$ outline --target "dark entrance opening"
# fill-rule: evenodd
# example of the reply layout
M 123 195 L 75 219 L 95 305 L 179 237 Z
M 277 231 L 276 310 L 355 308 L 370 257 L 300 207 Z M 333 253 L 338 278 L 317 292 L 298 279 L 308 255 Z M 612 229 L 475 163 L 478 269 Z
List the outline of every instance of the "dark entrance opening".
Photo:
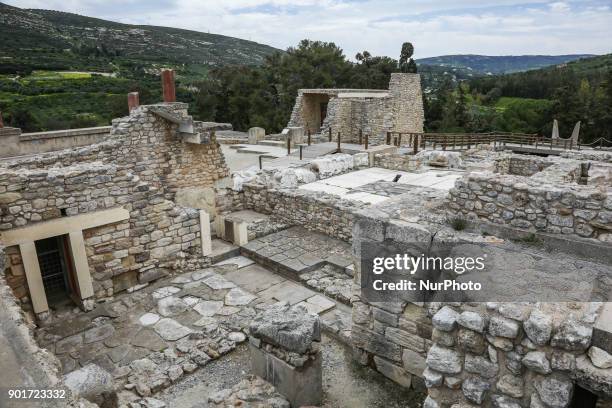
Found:
M 77 293 L 77 288 L 73 264 L 68 243 L 67 235 L 62 235 L 41 240 L 35 242 L 36 250 L 46 296 L 49 307 L 56 307 L 64 305 L 71 304 L 71 298 L 75 297 Z
M 574 391 L 572 401 L 570 407 L 575 408 L 596 408 L 598 397 L 594 394 L 588 390 L 577 385 L 574 385 Z
M 322 127 L 327 114 L 328 103 L 326 102 L 324 102 L 320 104 L 320 121 L 319 128 L 321 128 Z

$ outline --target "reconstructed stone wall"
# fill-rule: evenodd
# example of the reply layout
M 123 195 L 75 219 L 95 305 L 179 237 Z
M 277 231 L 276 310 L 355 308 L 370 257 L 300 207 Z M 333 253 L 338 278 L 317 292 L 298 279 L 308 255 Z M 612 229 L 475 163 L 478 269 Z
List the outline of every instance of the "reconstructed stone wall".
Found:
M 44 170 L 10 170 L 0 171 L 0 188 L 8 192 L 2 195 L 2 214 L 0 230 L 9 230 L 34 224 L 39 222 L 122 206 L 130 212 L 130 220 L 84 230 L 85 245 L 96 298 L 111 296 L 116 292 L 167 274 L 167 260 L 181 251 L 195 253 L 200 246 L 199 211 L 180 208 L 157 192 L 139 181 L 138 177 L 125 168 L 94 162 Z M 9 247 L 12 266 L 8 281 L 18 299 L 24 299 L 27 287 L 18 247 Z
M 368 212 L 362 211 L 356 215 L 353 231 L 353 249 L 355 273 L 354 277 L 355 295 L 352 301 L 352 315 L 351 340 L 355 355 L 361 364 L 372 366 L 388 378 L 405 387 L 411 387 L 417 390 L 424 390 L 423 374 L 427 352 L 432 344 L 432 330 L 431 315 L 436 312 L 434 308 L 429 308 L 422 304 L 403 302 L 369 302 L 361 293 L 361 255 L 364 245 L 374 242 L 394 241 L 398 230 L 389 224 L 386 215 L 377 211 Z
M 508 156 L 495 160 L 495 173 L 505 174 L 525 176 L 529 177 L 537 173 L 554 164 L 552 161 L 543 158 L 530 156 L 512 155 L 508 155 Z
M 422 164 L 420 159 L 412 155 L 403 154 L 397 153 L 386 153 L 382 154 L 374 154 L 374 167 L 378 167 L 393 170 L 412 171 L 416 170 L 421 167 Z
M 424 115 L 420 78 L 419 74 L 392 73 L 388 91 L 378 90 L 341 90 L 337 89 L 299 90 L 288 126 L 310 126 L 312 132 L 319 131 L 309 123 L 319 117 L 320 113 L 314 112 L 318 107 L 318 97 L 329 97 L 327 115 L 321 130 L 325 141 L 328 136 L 328 132 L 331 126 L 333 140 L 337 140 L 337 133 L 341 132 L 341 141 L 357 143 L 360 130 L 369 135 L 369 143 L 373 145 L 382 144 L 386 141 L 386 131 L 409 133 L 418 133 L 423 132 Z M 381 95 L 362 95 L 376 93 Z
M 56 131 L 29 133 L 21 134 L 21 129 L 15 128 L 1 128 L 0 133 L 0 157 L 8 157 L 35 154 L 88 145 L 99 142 L 108 137 L 111 126 L 102 127 L 75 129 Z
M 389 88 L 392 98 L 392 105 L 391 112 L 393 119 L 393 130 L 397 132 L 410 133 L 423 133 L 424 118 L 423 99 L 420 75 L 416 74 L 392 73 L 390 79 Z
M 433 336 L 434 344 L 428 353 L 424 375 L 429 394 L 425 407 L 448 407 L 454 404 L 469 403 L 481 406 L 508 407 L 569 407 L 572 400 L 575 383 L 596 393 L 606 400 L 610 397 L 610 370 L 596 367 L 593 363 L 600 365 L 607 352 L 591 346 L 592 326 L 598 305 L 589 303 L 569 305 L 549 303 L 534 305 L 515 303 L 487 303 L 487 307 L 461 305 L 445 306 L 433 316 Z M 585 401 L 578 399 L 575 406 L 586 406 Z M 610 400 L 607 404 L 602 401 L 599 406 L 609 406 Z
M 600 302 L 499 303 L 495 302 L 451 303 L 413 303 L 405 301 L 370 301 L 361 290 L 361 265 L 358 261 L 367 245 L 375 243 L 389 245 L 420 242 L 472 239 L 479 240 L 481 236 L 455 232 L 437 222 L 425 221 L 406 195 L 398 197 L 397 205 L 385 204 L 370 211 L 357 213 L 353 233 L 353 253 L 356 261 L 351 340 L 358 360 L 373 367 L 386 376 L 404 387 L 427 388 L 428 394 L 424 408 L 450 408 L 469 406 L 518 408 L 523 407 L 542 408 L 569 407 L 576 384 L 598 395 L 602 402 L 597 406 L 608 407 L 612 391 L 612 358 L 608 334 L 596 338 L 594 329 L 609 321 Z M 585 263 L 580 260 L 571 273 L 578 273 Z M 566 260 L 559 260 L 559 264 L 570 265 Z M 505 293 L 510 288 L 500 287 L 500 291 Z
M 187 117 L 187 105 L 179 103 L 141 106 L 126 117 L 114 120 L 109 140 L 95 145 L 3 162 L 0 171 L 0 231 L 32 225 L 44 221 L 118 207 L 126 208 L 130 214 L 129 220 L 84 231 L 86 250 L 96 298 L 110 296 L 117 291 L 164 276 L 187 255 L 198 253 L 200 246 L 199 210 L 178 207 L 174 202 L 176 191 L 182 188 L 202 188 L 212 186 L 215 180 L 227 175 L 228 171 L 218 144 L 198 121 L 194 125 L 195 132 L 200 131 L 208 143 L 198 144 L 185 143 L 175 125 L 152 113 L 150 109 L 162 109 L 178 116 Z M 19 299 L 27 289 L 23 275 L 14 275 L 21 272 L 18 267 L 12 269 L 10 282 Z
M 351 242 L 353 223 L 353 212 L 365 206 L 365 204 L 342 200 L 330 195 L 295 189 L 269 189 L 263 186 L 254 184 L 244 184 L 242 192 L 233 192 L 232 203 L 231 207 L 233 211 L 248 209 L 261 213 L 271 215 L 271 221 L 288 225 L 299 225 L 310 230 L 320 232 L 347 242 Z
M 548 184 L 525 177 L 487 173 L 471 173 L 456 182 L 455 187 L 449 191 L 449 207 L 455 213 L 459 212 L 467 218 L 485 220 L 493 223 L 506 225 L 522 229 L 557 234 L 575 234 L 581 237 L 596 238 L 604 242 L 612 242 L 612 192 L 592 186 L 582 186 L 556 183 Z

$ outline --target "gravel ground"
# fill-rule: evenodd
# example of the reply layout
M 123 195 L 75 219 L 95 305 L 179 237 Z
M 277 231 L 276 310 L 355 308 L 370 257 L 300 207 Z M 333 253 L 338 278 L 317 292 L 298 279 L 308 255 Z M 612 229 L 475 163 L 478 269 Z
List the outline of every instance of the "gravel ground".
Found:
M 324 335 L 322 340 L 324 397 L 323 407 L 332 408 L 392 408 L 396 407 L 409 408 L 421 407 L 425 396 L 402 388 L 373 370 L 359 365 L 351 360 L 351 351 L 335 340 Z M 208 406 L 206 402 L 208 395 L 221 389 L 230 387 L 238 383 L 250 370 L 250 358 L 247 345 L 243 344 L 228 355 L 212 362 L 192 375 L 186 377 L 156 397 L 166 402 L 168 407 L 179 408 L 203 408 Z

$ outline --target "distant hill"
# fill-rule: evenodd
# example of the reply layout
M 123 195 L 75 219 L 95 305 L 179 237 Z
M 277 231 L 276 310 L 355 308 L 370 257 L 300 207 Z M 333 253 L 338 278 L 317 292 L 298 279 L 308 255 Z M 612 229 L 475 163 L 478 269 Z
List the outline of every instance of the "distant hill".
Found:
M 450 55 L 418 59 L 416 61 L 419 66 L 434 66 L 443 67 L 449 70 L 457 70 L 464 74 L 469 71 L 475 76 L 504 74 L 525 71 L 563 64 L 583 58 L 593 57 L 595 55 L 589 54 L 577 54 L 573 55 L 558 55 L 554 56 L 542 55 L 502 56 L 466 55 Z
M 34 9 L 23 9 L 0 3 L 0 74 L 20 71 L 43 70 L 85 70 L 105 72 L 115 72 L 136 67 L 154 70 L 165 65 L 188 67 L 193 66 L 195 71 L 203 71 L 202 66 L 221 66 L 230 64 L 255 65 L 262 63 L 266 56 L 279 50 L 272 47 L 254 42 L 226 36 L 165 27 L 129 25 L 63 12 Z

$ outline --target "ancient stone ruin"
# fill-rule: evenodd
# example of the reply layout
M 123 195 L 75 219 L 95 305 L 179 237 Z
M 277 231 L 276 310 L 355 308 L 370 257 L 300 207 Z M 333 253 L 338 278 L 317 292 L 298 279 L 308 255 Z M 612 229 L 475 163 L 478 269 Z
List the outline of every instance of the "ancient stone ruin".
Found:
M 19 129 L 0 128 L 5 143 L 0 165 L 0 348 L 7 350 L 6 371 L 18 382 L 1 386 L 32 386 L 65 389 L 68 398 L 50 406 L 119 407 L 245 406 L 278 407 L 321 406 L 527 407 L 531 408 L 612 407 L 612 255 L 612 153 L 554 141 L 505 135 L 435 135 L 422 133 L 423 117 L 419 77 L 411 74 L 393 74 L 388 90 L 300 90 L 289 126 L 282 134 L 269 135 L 261 127 L 238 133 L 230 125 L 195 121 L 188 115 L 188 105 L 176 101 L 172 72 L 163 72 L 164 103 L 140 106 L 137 94 L 128 95 L 129 114 L 87 142 L 87 130 L 23 137 Z M 416 258 L 423 252 L 459 256 L 485 248 L 491 256 L 489 274 L 452 274 L 458 284 L 477 277 L 487 286 L 487 298 L 463 289 L 450 298 L 440 290 L 421 291 L 414 297 L 377 297 L 367 286 L 373 272 L 367 267 L 372 248 L 402 252 Z M 23 148 L 27 138 L 53 140 L 38 151 Z M 452 273 L 441 267 L 440 277 Z

